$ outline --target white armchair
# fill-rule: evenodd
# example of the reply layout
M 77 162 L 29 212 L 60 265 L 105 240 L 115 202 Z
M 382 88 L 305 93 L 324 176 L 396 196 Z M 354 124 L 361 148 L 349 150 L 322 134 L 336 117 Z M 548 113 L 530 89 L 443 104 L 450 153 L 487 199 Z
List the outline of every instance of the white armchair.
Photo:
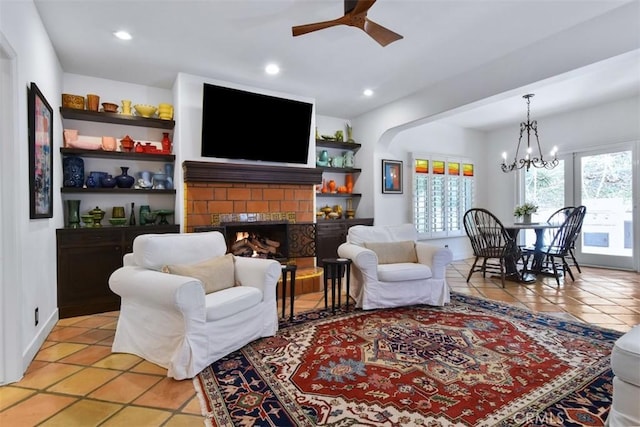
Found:
M 359 225 L 349 228 L 346 241 L 338 247 L 338 256 L 352 260 L 350 294 L 356 302 L 356 306 L 366 310 L 371 309 L 423 304 L 442 306 L 450 301 L 450 295 L 445 276 L 447 266 L 452 260 L 452 253 L 449 249 L 417 241 L 417 232 L 413 224 L 403 224 L 390 226 L 369 226 Z
M 276 288 L 281 272 L 280 264 L 274 260 L 240 257 L 233 257 L 231 280 L 236 282 L 224 289 L 206 294 L 202 280 L 184 275 L 165 273 L 166 266 L 180 266 L 184 271 L 194 266 L 224 258 L 227 249 L 222 233 L 214 231 L 202 233 L 164 234 L 147 234 L 136 237 L 133 244 L 133 253 L 124 255 L 124 266 L 112 273 L 109 282 L 110 289 L 121 297 L 121 306 L 112 351 L 135 354 L 168 370 L 167 376 L 177 379 L 191 378 L 213 362 L 260 337 L 273 336 L 278 328 Z M 223 275 L 211 270 L 214 284 Z

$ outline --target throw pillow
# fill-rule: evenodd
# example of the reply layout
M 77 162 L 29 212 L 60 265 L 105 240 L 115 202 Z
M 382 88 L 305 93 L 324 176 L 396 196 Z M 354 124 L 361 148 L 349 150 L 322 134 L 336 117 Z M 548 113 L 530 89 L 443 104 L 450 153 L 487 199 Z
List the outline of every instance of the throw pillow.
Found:
M 377 255 L 379 264 L 406 263 L 417 263 L 418 261 L 415 246 L 415 242 L 411 241 L 400 241 L 396 242 L 363 242 L 364 247 L 373 250 Z
M 234 258 L 232 254 L 226 254 L 226 255 L 214 258 L 209 260 L 194 264 L 184 265 L 167 265 L 163 267 L 162 271 L 166 273 L 181 275 L 195 278 L 201 281 L 207 294 L 235 286 L 234 267 Z

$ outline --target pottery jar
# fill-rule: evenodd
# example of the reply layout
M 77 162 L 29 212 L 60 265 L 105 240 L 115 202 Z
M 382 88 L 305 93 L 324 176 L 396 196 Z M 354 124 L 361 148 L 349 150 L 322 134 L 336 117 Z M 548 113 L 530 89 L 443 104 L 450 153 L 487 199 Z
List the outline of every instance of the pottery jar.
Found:
M 116 141 L 115 137 L 107 136 L 103 136 L 102 139 L 102 149 L 106 151 L 115 151 L 117 146 L 116 145 Z
M 331 193 L 335 192 L 336 188 L 336 182 L 334 180 L 330 180 L 328 183 L 328 188 Z
M 124 206 L 114 206 L 112 209 L 112 218 L 125 218 L 125 210 Z
M 98 95 L 94 94 L 88 94 L 87 97 L 87 110 L 94 111 L 98 111 L 100 98 Z
M 129 135 L 126 135 L 125 137 L 121 139 L 121 147 L 122 151 L 129 152 L 133 150 L 135 142 L 134 141 Z

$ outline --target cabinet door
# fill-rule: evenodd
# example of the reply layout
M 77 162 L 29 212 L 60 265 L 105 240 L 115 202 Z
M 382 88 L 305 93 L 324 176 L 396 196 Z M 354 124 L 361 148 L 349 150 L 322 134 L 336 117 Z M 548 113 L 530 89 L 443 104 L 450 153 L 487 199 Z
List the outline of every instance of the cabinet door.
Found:
M 74 236 L 70 235 L 58 234 L 58 271 L 57 275 L 58 287 L 58 303 L 60 318 L 110 311 L 119 310 L 120 306 L 120 298 L 109 289 L 108 282 L 110 274 L 122 265 L 122 234 L 93 230 L 95 234 L 82 233 Z
M 346 225 L 342 222 L 332 222 L 329 220 L 325 220 L 325 222 L 318 222 L 316 230 L 317 240 L 316 246 L 317 250 L 317 264 L 322 267 L 322 258 L 338 258 L 337 251 L 338 246 L 345 241 L 346 235 Z

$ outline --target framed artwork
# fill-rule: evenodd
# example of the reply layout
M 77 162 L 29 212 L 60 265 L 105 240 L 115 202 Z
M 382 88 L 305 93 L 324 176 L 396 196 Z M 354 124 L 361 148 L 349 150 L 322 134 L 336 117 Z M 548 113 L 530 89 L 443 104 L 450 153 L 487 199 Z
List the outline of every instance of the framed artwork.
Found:
M 28 92 L 28 121 L 29 143 L 29 171 L 30 219 L 47 218 L 53 218 L 53 212 L 53 110 L 35 83 L 31 82 Z
M 402 174 L 403 168 L 403 161 L 388 160 L 382 159 L 382 193 L 395 194 L 402 194 L 403 190 L 402 186 L 403 180 Z

